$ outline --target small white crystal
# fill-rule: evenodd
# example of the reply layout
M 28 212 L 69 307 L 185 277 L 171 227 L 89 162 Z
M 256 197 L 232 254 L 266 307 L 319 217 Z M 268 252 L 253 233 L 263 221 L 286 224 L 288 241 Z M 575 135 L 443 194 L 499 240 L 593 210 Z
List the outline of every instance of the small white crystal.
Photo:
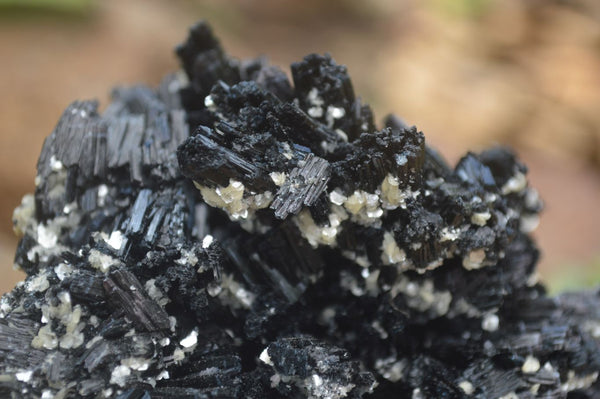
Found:
M 317 88 L 313 87 L 309 92 L 307 98 L 308 101 L 311 105 L 316 106 L 320 106 L 324 104 L 324 100 L 319 96 L 319 92 Z
M 497 330 L 499 326 L 499 319 L 497 315 L 492 313 L 493 314 L 488 314 L 484 316 L 481 326 L 483 330 L 489 331 L 492 332 Z
M 486 211 L 486 212 L 473 213 L 471 217 L 471 223 L 476 224 L 474 225 L 484 226 L 490 218 L 491 216 L 490 212 Z
M 317 374 L 313 374 L 312 377 L 312 381 L 315 387 L 318 387 L 322 385 L 323 383 L 323 379 L 318 375 Z
M 123 236 L 121 232 L 122 231 L 116 230 L 112 232 L 111 232 L 110 236 L 106 242 L 109 245 L 113 248 L 117 250 L 121 248 L 123 240 Z
M 40 245 L 45 248 L 53 248 L 56 246 L 58 238 L 55 231 L 50 227 L 42 224 L 37 225 L 37 240 Z
M 539 221 L 539 216 L 535 214 L 531 215 L 523 215 L 520 220 L 520 230 L 524 233 L 530 233 L 534 231 L 538 227 L 540 220 Z
M 471 395 L 474 391 L 474 387 L 470 381 L 464 380 L 457 385 L 466 393 L 464 394 Z
M 24 371 L 16 373 L 15 376 L 17 380 L 24 382 L 28 382 L 31 378 L 33 374 L 33 370 L 27 370 L 29 371 Z
M 367 210 L 366 215 L 370 218 L 378 218 L 382 216 L 383 214 L 383 210 L 380 208 L 376 208 L 372 210 Z
M 454 241 L 460 237 L 460 229 L 449 227 L 445 227 L 441 230 L 440 235 L 440 242 L 450 241 Z
M 309 116 L 310 116 L 313 118 L 319 118 L 323 116 L 323 108 L 321 107 L 310 107 L 307 111 Z
M 386 265 L 390 265 L 404 262 L 406 259 L 406 252 L 399 248 L 392 233 L 388 231 L 385 231 L 382 246 L 382 260 Z
M 328 106 L 328 111 L 334 119 L 338 119 L 342 118 L 345 114 L 345 109 L 341 107 Z
M 268 353 L 268 351 L 266 347 L 261 353 L 259 357 L 260 360 L 264 363 L 268 365 L 273 366 L 273 363 Z
M 577 376 L 573 370 L 569 370 L 567 375 L 568 375 L 567 381 L 561 385 L 561 390 L 564 392 L 569 392 L 575 390 L 582 389 L 586 389 L 590 387 L 598 378 L 599 374 L 597 371 L 587 375 Z
M 414 388 L 412 392 L 411 399 L 425 399 L 425 397 L 421 391 L 420 388 Z
M 73 270 L 70 264 L 66 263 L 61 263 L 55 267 L 54 271 L 60 281 L 64 280 L 65 278 L 71 274 Z
M 118 260 L 108 255 L 102 253 L 95 249 L 91 249 L 89 255 L 88 259 L 91 266 L 105 273 L 114 265 L 118 264 Z
M 340 191 L 336 190 L 334 190 L 329 194 L 329 198 L 332 203 L 336 205 L 343 205 L 343 204 L 347 199 L 347 197 L 343 195 Z
M 337 107 L 330 105 L 327 107 L 326 116 L 327 126 L 331 128 L 334 124 L 334 120 L 339 119 L 345 116 L 345 109 L 341 107 Z
M 131 374 L 131 369 L 124 365 L 119 365 L 112 370 L 110 381 L 111 384 L 115 384 L 123 388 L 126 384 L 127 379 Z
M 176 362 L 183 361 L 181 360 L 185 359 L 185 352 L 179 348 L 176 348 L 173 353 L 173 360 Z
M 286 179 L 286 173 L 284 172 L 272 172 L 269 174 L 271 178 L 275 185 L 280 186 L 281 186 L 285 183 Z
M 518 172 L 508 180 L 503 186 L 501 190 L 504 195 L 512 193 L 516 193 L 521 191 L 526 188 L 527 184 L 527 180 L 525 174 Z
M 536 373 L 540 368 L 540 363 L 538 359 L 530 355 L 529 354 L 526 358 L 526 359 L 521 368 L 523 373 Z
M 6 296 L 3 296 L 0 300 L 0 318 L 4 318 L 12 309 L 11 305 L 8 302 L 8 300 Z
M 150 362 L 150 360 L 138 357 L 129 357 L 131 358 L 126 358 L 121 360 L 121 364 L 128 367 L 133 370 L 142 371 L 144 371 L 148 369 Z
M 98 197 L 98 205 L 100 206 L 104 206 L 105 204 L 105 199 L 109 192 L 109 191 L 108 187 L 104 184 L 102 184 L 98 186 L 97 199 Z
M 204 102 L 205 107 L 209 109 L 213 108 L 215 105 L 214 101 L 210 95 L 209 95 L 205 97 Z
M 241 287 L 239 287 L 234 293 L 236 297 L 245 307 L 250 308 L 255 298 L 255 296 L 252 292 L 248 291 Z
M 170 299 L 164 295 L 160 289 L 155 285 L 155 279 L 150 279 L 145 283 L 144 287 L 149 296 L 160 305 L 164 306 L 170 302 Z
M 32 224 L 32 220 L 34 220 L 35 206 L 35 200 L 33 195 L 27 194 L 22 198 L 21 203 L 18 207 L 14 210 L 12 219 L 13 221 L 13 229 L 15 233 L 19 236 L 24 235 L 29 226 Z
M 202 241 L 202 248 L 205 249 L 209 248 L 211 244 L 212 244 L 214 239 L 212 235 L 209 234 L 204 237 Z
M 32 347 L 37 348 L 55 349 L 58 345 L 58 340 L 55 333 L 52 330 L 50 325 L 45 325 L 40 328 L 37 335 L 33 339 L 31 343 Z
M 49 286 L 49 283 L 45 274 L 39 274 L 27 281 L 26 288 L 27 292 L 42 292 L 46 290 Z
M 395 160 L 398 165 L 401 166 L 405 165 L 408 161 L 406 155 L 402 154 L 398 154 L 395 156 Z
M 197 344 L 197 341 L 198 333 L 196 330 L 192 330 L 187 337 L 186 337 L 180 341 L 180 345 L 185 348 L 189 348 Z
M 463 266 L 468 270 L 478 269 L 481 268 L 486 257 L 485 250 L 481 248 L 482 249 L 478 249 L 470 251 L 467 256 L 463 257 Z
M 166 370 L 162 370 L 156 377 L 157 382 L 159 380 L 169 379 L 170 377 L 170 375 L 168 371 Z
M 52 171 L 56 172 L 61 171 L 64 167 L 63 163 L 59 160 L 57 159 L 55 155 L 52 155 L 50 161 L 50 166 L 52 170 Z
M 348 138 L 347 134 L 344 131 L 340 129 L 336 129 L 335 131 L 337 134 L 343 141 L 348 142 Z
M 214 282 L 212 282 L 208 284 L 206 289 L 208 294 L 213 297 L 217 296 L 218 295 L 223 291 L 223 287 L 219 284 Z

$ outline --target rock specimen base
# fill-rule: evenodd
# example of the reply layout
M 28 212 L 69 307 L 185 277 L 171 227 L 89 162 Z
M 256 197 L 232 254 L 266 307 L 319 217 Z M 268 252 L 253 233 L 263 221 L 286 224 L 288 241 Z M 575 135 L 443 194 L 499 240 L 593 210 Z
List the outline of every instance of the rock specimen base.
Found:
M 94 101 L 71 103 L 44 144 L 38 165 L 35 195 L 25 197 L 14 215 L 14 228 L 22 237 L 15 259 L 28 278 L 0 300 L 0 395 L 17 398 L 361 398 L 593 398 L 600 394 L 600 299 L 596 291 L 549 298 L 535 276 L 538 253 L 528 233 L 535 227 L 541 203 L 525 178 L 526 168 L 505 147 L 466 155 L 452 168 L 427 144 L 422 133 L 391 115 L 377 128 L 370 108 L 356 97 L 345 68 L 326 56 L 310 55 L 291 66 L 292 83 L 284 72 L 262 60 L 236 61 L 224 53 L 206 24 L 194 25 L 186 42 L 177 48 L 184 72 L 168 76 L 156 90 L 141 86 L 114 89 L 112 103 L 100 114 Z

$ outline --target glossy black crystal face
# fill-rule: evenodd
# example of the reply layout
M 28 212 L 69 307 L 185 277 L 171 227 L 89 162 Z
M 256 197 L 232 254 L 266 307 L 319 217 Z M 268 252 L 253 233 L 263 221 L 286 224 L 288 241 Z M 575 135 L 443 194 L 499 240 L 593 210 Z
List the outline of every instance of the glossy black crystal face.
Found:
M 600 367 L 600 302 L 596 291 L 548 298 L 534 271 L 539 254 L 528 234 L 535 227 L 541 202 L 525 178 L 526 168 L 504 147 L 464 156 L 453 169 L 426 142 L 422 133 L 391 115 L 377 128 L 371 109 L 356 96 L 345 67 L 336 64 L 330 56 L 310 55 L 291 67 L 292 83 L 284 72 L 260 58 L 241 62 L 226 55 L 206 23 L 194 25 L 187 40 L 177 50 L 184 71 L 167 77 L 158 88 L 136 87 L 114 89 L 112 102 L 102 114 L 93 101 L 71 103 L 45 143 L 39 161 L 35 195 L 25 197 L 14 215 L 14 227 L 22 236 L 15 261 L 27 274 L 26 280 L 0 299 L 0 396 L 18 398 L 377 398 L 593 398 L 600 394 L 597 378 Z

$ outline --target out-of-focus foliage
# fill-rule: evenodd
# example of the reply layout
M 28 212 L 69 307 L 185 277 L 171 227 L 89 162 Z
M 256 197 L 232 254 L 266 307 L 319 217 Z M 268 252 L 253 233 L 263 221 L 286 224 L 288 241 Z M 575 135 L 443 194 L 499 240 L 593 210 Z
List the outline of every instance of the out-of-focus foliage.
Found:
M 600 256 L 584 264 L 571 263 L 566 263 L 557 271 L 549 276 L 545 279 L 549 292 L 553 294 L 590 287 L 596 287 L 600 279 Z

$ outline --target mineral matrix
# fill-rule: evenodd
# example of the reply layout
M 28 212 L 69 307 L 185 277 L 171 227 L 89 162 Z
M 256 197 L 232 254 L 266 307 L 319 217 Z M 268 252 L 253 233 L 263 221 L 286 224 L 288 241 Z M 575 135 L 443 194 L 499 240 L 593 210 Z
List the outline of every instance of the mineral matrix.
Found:
M 114 89 L 111 104 L 100 114 L 94 101 L 76 101 L 68 107 L 41 150 L 34 196 L 26 196 L 14 214 L 14 229 L 22 237 L 16 255 L 16 263 L 28 277 L 0 300 L 0 396 L 10 398 L 359 398 L 597 398 L 600 394 L 600 311 L 597 291 L 548 297 L 534 274 L 538 253 L 527 233 L 535 227 L 541 203 L 525 178 L 526 168 L 505 147 L 465 155 L 453 169 L 426 143 L 421 132 L 390 115 L 381 130 L 375 126 L 371 109 L 356 97 L 345 68 L 326 55 L 309 55 L 291 67 L 293 86 L 284 72 L 260 58 L 243 62 L 228 58 L 206 24 L 198 23 L 177 50 L 184 72 L 167 76 L 156 90 L 141 86 Z

